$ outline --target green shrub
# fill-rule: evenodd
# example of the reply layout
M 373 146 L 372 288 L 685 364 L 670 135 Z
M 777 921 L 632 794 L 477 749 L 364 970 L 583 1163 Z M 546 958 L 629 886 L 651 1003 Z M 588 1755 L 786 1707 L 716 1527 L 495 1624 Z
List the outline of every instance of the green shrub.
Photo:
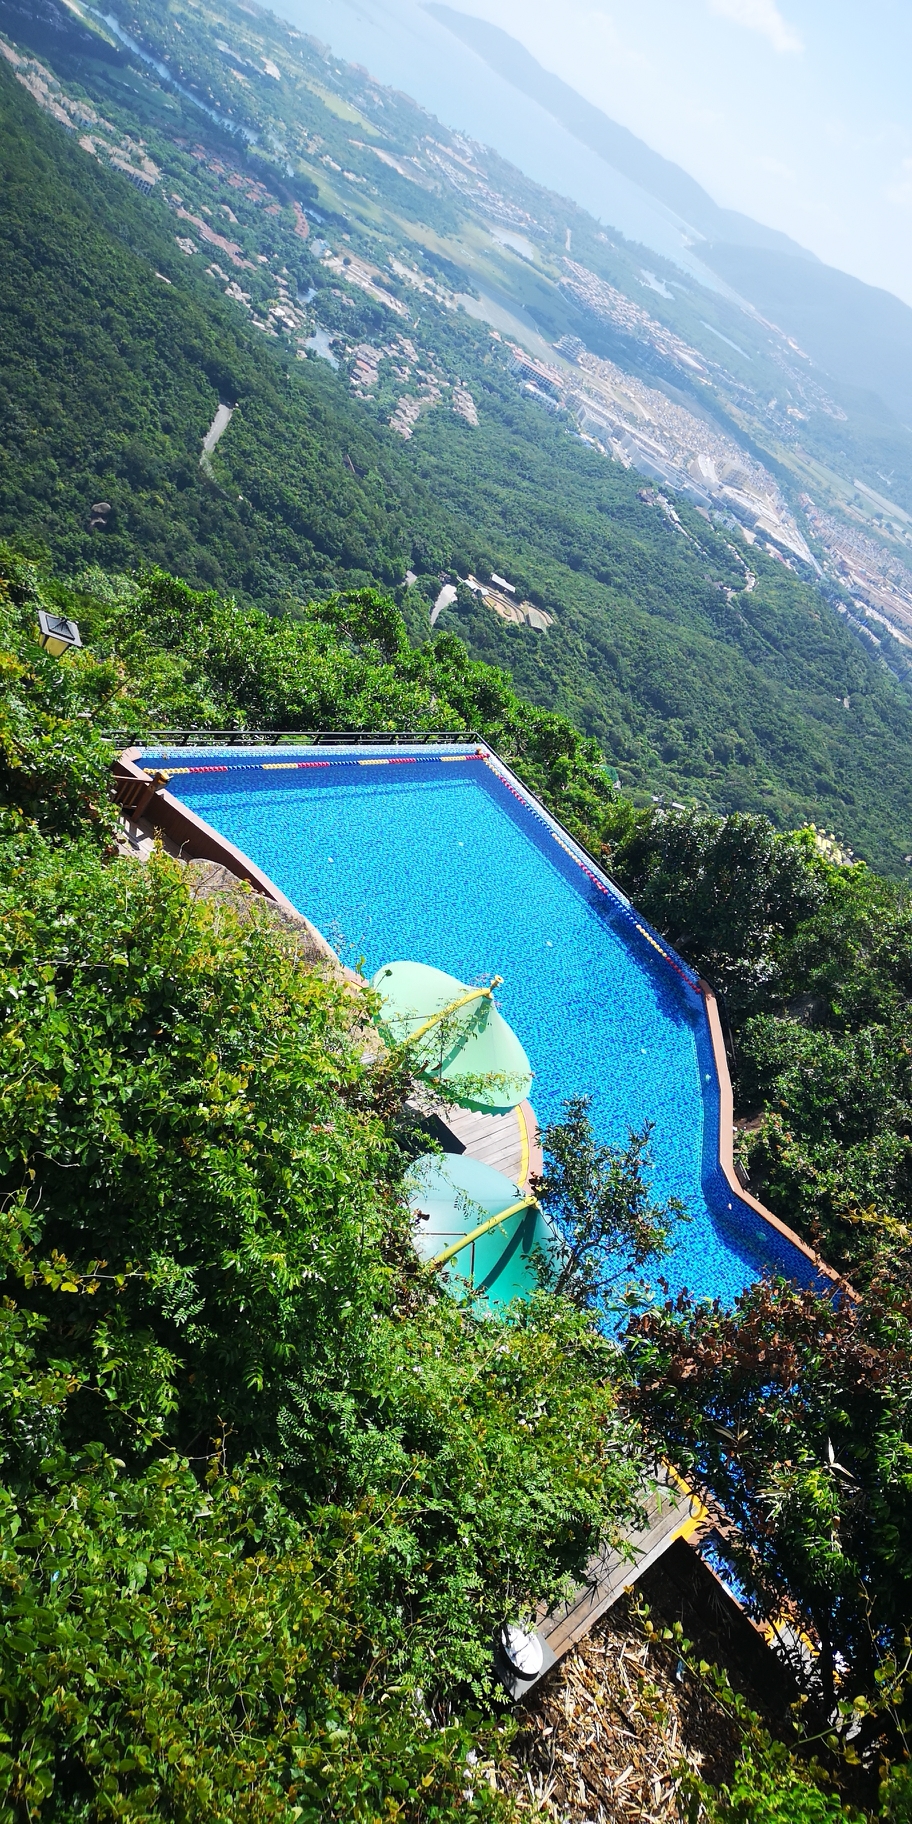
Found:
M 242 1824 L 389 1820 L 430 1821 L 504 1817 L 505 1809 L 466 1755 L 502 1754 L 500 1734 L 476 1717 L 466 1723 L 432 1721 L 414 1684 L 392 1682 L 362 1620 L 374 1575 L 369 1541 L 352 1518 L 314 1533 L 293 1518 L 267 1478 L 250 1471 L 201 1479 L 176 1458 L 164 1457 L 136 1476 L 95 1446 L 64 1461 L 45 1464 L 40 1486 L 18 1504 L 5 1495 L 0 1513 L 0 1818 L 59 1821 L 176 1819 L 195 1824 L 217 1817 Z
M 90 710 L 116 682 L 111 666 L 99 665 L 87 653 L 53 658 L 39 644 L 37 610 L 49 605 L 30 566 L 0 553 L 0 810 L 8 834 L 28 819 L 57 841 L 87 837 L 109 845 L 114 824 L 108 806 L 111 750 L 95 731 Z
M 715 1790 L 699 1779 L 687 1778 L 683 1786 L 686 1818 L 706 1824 L 828 1824 L 832 1821 L 858 1819 L 860 1815 L 831 1790 L 825 1790 L 806 1767 L 787 1751 L 786 1746 L 755 1730 L 755 1737 L 740 1755 L 731 1783 Z

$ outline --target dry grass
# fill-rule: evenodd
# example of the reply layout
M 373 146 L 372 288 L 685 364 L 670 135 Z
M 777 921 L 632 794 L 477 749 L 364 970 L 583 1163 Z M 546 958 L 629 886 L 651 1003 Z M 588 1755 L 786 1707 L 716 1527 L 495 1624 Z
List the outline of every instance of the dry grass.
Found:
M 672 1646 L 648 1634 L 633 1602 L 625 1600 L 544 1682 L 524 1713 L 524 1727 L 515 1745 L 509 1789 L 525 1814 L 563 1824 L 613 1824 L 636 1819 L 642 1824 L 665 1824 L 679 1817 L 677 1797 L 682 1764 L 688 1764 L 714 1781 L 724 1778 L 734 1759 L 738 1733 L 698 1679 L 685 1670 Z
M 558 1824 L 664 1824 L 680 1819 L 679 1796 L 682 1773 L 689 1767 L 715 1786 L 729 1781 L 737 1757 L 741 1731 L 713 1691 L 712 1680 L 691 1669 L 703 1661 L 724 1668 L 732 1685 L 773 1734 L 789 1735 L 789 1706 L 795 1694 L 778 1662 L 689 1547 L 679 1542 L 642 1580 L 637 1592 L 616 1604 L 584 1641 L 541 1683 L 518 1714 L 522 1727 L 512 1749 L 510 1766 L 498 1775 L 525 1816 Z M 682 1659 L 675 1641 L 662 1636 L 678 1624 L 692 1646 Z

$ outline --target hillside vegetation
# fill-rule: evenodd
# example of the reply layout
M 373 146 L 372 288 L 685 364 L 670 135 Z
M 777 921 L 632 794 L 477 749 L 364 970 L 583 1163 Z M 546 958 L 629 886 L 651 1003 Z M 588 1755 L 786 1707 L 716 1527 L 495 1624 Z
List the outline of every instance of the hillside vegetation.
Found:
M 361 418 L 322 366 L 303 374 L 275 361 L 210 289 L 185 273 L 163 221 L 126 181 L 100 169 L 47 122 L 0 64 L 2 362 L 4 459 L 0 510 L 5 528 L 33 534 L 70 566 L 95 554 L 114 568 L 159 561 L 197 580 L 236 588 L 265 604 L 278 603 L 293 585 L 306 591 L 332 585 L 337 574 L 397 582 L 420 516 L 433 529 L 437 518 L 423 490 L 412 487 L 396 450 Z M 248 495 L 213 485 L 199 466 L 202 441 L 220 399 L 241 403 L 232 435 Z M 103 537 L 88 528 L 95 502 L 111 505 Z
M 520 703 L 505 677 L 471 660 L 452 634 L 416 650 L 394 605 L 370 592 L 318 602 L 297 620 L 262 617 L 155 573 L 142 583 L 98 575 L 75 590 L 6 553 L 0 566 L 3 649 L 0 707 L 4 1197 L 2 1677 L 4 1816 L 44 1818 L 433 1819 L 516 1816 L 509 1730 L 490 1689 L 490 1631 L 578 1578 L 593 1547 L 629 1524 L 650 1449 L 670 1454 L 744 1521 L 738 1571 L 763 1612 L 787 1593 L 833 1660 L 875 1753 L 855 1775 L 836 1753 L 830 1771 L 872 1816 L 876 1755 L 901 1759 L 905 1684 L 892 1664 L 907 1618 L 903 1455 L 909 1430 L 908 1049 L 903 1037 L 912 917 L 904 892 L 825 857 L 811 832 L 780 836 L 763 820 L 638 812 L 614 790 L 597 753 L 563 719 Z M 169 720 L 178 711 L 215 726 L 267 712 L 289 726 L 448 721 L 481 727 L 578 834 L 600 849 L 650 913 L 725 983 L 742 1047 L 742 1079 L 766 1109 L 755 1142 L 769 1158 L 789 1125 L 788 1173 L 769 1171 L 767 1194 L 853 1274 L 865 1298 L 836 1322 L 826 1299 L 760 1287 L 728 1314 L 679 1302 L 634 1323 L 624 1352 L 596 1330 L 584 1302 L 544 1292 L 498 1319 L 452 1303 L 416 1264 L 399 1182 L 414 1143 L 402 1108 L 408 1080 L 363 1048 L 371 999 L 305 964 L 250 896 L 199 896 L 192 872 L 160 855 L 147 865 L 117 855 L 101 724 Z M 685 1789 L 715 1818 L 761 1819 L 746 1795 L 831 1815 L 816 1779 L 742 1714 L 731 1801 L 688 1773 Z M 41 602 L 79 613 L 87 646 L 58 663 L 37 647 L 34 618 Z M 847 1481 L 814 1478 L 828 1438 Z M 771 1477 L 788 1488 L 778 1518 L 761 1522 Z M 719 1442 L 738 1423 L 741 1476 Z M 782 1459 L 781 1437 L 806 1466 L 797 1482 Z M 813 1002 L 793 1002 L 795 974 L 814 982 Z M 847 1110 L 855 1124 L 851 1174 L 844 1173 Z
M 115 855 L 107 796 L 108 753 L 87 719 L 116 687 L 143 688 L 114 652 L 60 667 L 36 646 L 30 579 L 8 565 L 3 586 L 2 839 L 0 846 L 3 1155 L 2 1497 L 0 1569 L 4 1817 L 455 1818 L 460 1812 L 501 1816 L 500 1802 L 465 1759 L 500 1742 L 492 1724 L 456 1722 L 450 1700 L 459 1691 L 464 1709 L 489 1689 L 490 1632 L 503 1615 L 552 1596 L 634 1509 L 638 1451 L 617 1403 L 617 1356 L 578 1312 L 546 1298 L 494 1322 L 446 1300 L 413 1255 L 399 1181 L 409 1154 L 397 1073 L 364 1057 L 371 998 L 311 968 L 250 898 L 196 898 L 188 870 L 162 856 L 146 867 Z M 171 584 L 169 600 L 203 619 L 207 606 Z M 167 649 L 167 595 L 159 635 Z
M 157 194 L 147 199 L 65 137 L 0 64 L 0 351 L 3 394 L 0 529 L 20 540 L 29 534 L 71 572 L 93 560 L 112 572 L 158 563 L 198 584 L 227 589 L 274 614 L 340 586 L 399 585 L 409 564 L 419 580 L 402 603 L 415 638 L 423 636 L 441 575 L 500 566 L 555 617 L 546 636 L 504 623 L 463 597 L 439 624 L 459 631 L 477 655 L 510 670 L 526 700 L 560 711 L 596 740 L 633 793 L 662 792 L 714 808 L 765 811 L 782 825 L 821 821 L 882 869 L 900 871 L 909 841 L 908 749 L 912 712 L 908 691 L 859 645 L 815 589 L 760 552 L 752 592 L 726 538 L 682 506 L 683 530 L 641 498 L 637 478 L 589 451 L 517 394 L 504 350 L 471 318 L 442 309 L 422 320 L 436 372 L 462 376 L 480 403 L 477 428 L 445 410 L 427 411 L 405 445 L 324 361 L 298 361 L 281 336 L 265 337 L 201 268 L 175 248 L 174 217 Z M 319 289 L 321 320 L 376 337 L 380 307 L 356 292 L 343 298 L 295 235 L 289 204 L 258 216 L 254 232 L 276 251 L 243 284 L 267 298 L 281 270 Z M 238 407 L 208 471 L 200 467 L 201 442 L 221 398 Z M 203 207 L 202 166 L 172 148 L 191 213 Z M 343 124 L 311 94 L 327 133 Z
M 414 645 L 394 601 L 370 590 L 334 596 L 274 618 L 153 571 L 142 581 L 88 573 L 77 587 L 52 580 L 40 586 L 30 565 L 10 556 L 6 574 L 24 604 L 45 597 L 79 620 L 89 651 L 66 662 L 97 727 L 137 732 L 145 728 L 460 729 L 482 733 L 603 863 L 653 922 L 721 991 L 736 1041 L 735 1084 L 744 1160 L 760 1193 L 841 1271 L 866 1277 L 889 1229 L 912 1219 L 912 1087 L 907 1013 L 912 992 L 912 911 L 909 890 L 880 879 L 862 863 L 846 864 L 814 830 L 778 834 L 766 819 L 739 814 L 725 820 L 697 811 L 636 810 L 614 785 L 596 743 L 581 736 L 567 719 L 522 701 L 507 674 L 472 658 L 453 632 Z M 69 803 L 71 721 L 58 755 L 49 733 L 43 760 Z M 106 750 L 94 742 L 96 790 L 100 790 Z
M 471 243 L 487 281 L 501 268 L 458 190 L 415 180 L 403 162 L 430 124 L 404 97 L 355 101 L 318 49 L 229 0 L 230 25 L 195 6 L 128 5 L 126 24 L 177 71 L 179 88 L 93 23 L 44 0 L 18 26 L 67 81 L 70 133 L 0 64 L 0 877 L 0 1824 L 204 1824 L 435 1824 L 539 1817 L 490 1664 L 494 1630 L 577 1588 L 590 1556 L 635 1526 L 651 1464 L 668 1460 L 733 1523 L 718 1546 L 757 1620 L 789 1623 L 803 1702 L 798 1720 L 753 1718 L 676 1635 L 665 1672 L 711 1720 L 725 1713 L 726 1750 L 709 1772 L 684 1751 L 662 1790 L 664 1817 L 725 1823 L 910 1816 L 912 1329 L 912 903 L 906 881 L 912 700 L 812 583 L 761 550 L 747 563 L 721 527 L 657 497 L 519 393 L 506 344 L 454 303 L 454 288 L 474 282 L 450 256 Z M 483 734 L 721 993 L 731 1029 L 740 1155 L 754 1190 L 852 1283 L 841 1299 L 764 1281 L 728 1310 L 634 1292 L 607 1336 L 592 1315 L 599 1265 L 495 1317 L 448 1298 L 415 1253 L 402 1177 L 419 1148 L 405 1060 L 377 1051 L 370 991 L 308 961 L 248 891 L 207 891 L 200 874 L 156 850 L 147 864 L 121 850 L 109 779 L 115 735 L 161 728 L 440 729 Z M 432 630 L 429 611 L 444 578 L 497 569 L 553 617 L 547 633 L 501 622 L 463 587 Z M 382 260 L 385 303 L 312 255 L 317 227 L 329 224 L 347 259 Z M 35 638 L 41 606 L 75 617 L 85 644 L 56 661 Z M 159 170 L 149 196 L 82 142 L 101 132 L 122 150 Z M 574 215 L 585 249 L 609 277 L 630 260 Z M 201 443 L 220 401 L 237 409 L 206 467 Z M 213 35 L 223 30 L 276 56 L 277 77 Z M 421 395 L 410 439 L 389 428 L 393 405 Z M 529 305 L 550 310 L 557 285 L 530 268 Z M 420 264 L 421 295 L 387 263 L 396 247 Z M 360 384 L 354 349 L 382 347 L 375 384 Z M 573 1743 L 587 1817 L 605 1802 Z M 307 347 L 315 328 L 336 337 L 337 370 Z M 522 208 L 525 180 L 503 168 L 497 179 Z M 572 1178 L 566 1128 L 550 1149 Z

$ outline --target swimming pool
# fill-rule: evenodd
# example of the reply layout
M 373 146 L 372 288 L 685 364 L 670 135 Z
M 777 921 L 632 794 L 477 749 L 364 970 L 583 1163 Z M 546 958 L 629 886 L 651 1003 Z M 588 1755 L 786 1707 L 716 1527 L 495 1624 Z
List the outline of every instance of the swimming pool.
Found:
M 170 792 L 251 858 L 326 936 L 346 962 L 370 976 L 387 961 L 414 958 L 470 982 L 499 974 L 498 1003 L 526 1049 L 536 1075 L 531 1096 L 541 1125 L 560 1118 L 562 1102 L 573 1094 L 590 1095 L 597 1137 L 623 1143 L 630 1129 L 651 1121 L 654 1195 L 679 1197 L 691 1215 L 659 1269 L 672 1287 L 729 1302 L 767 1267 L 805 1283 L 814 1277 L 813 1262 L 730 1188 L 719 1164 L 720 1091 L 706 1010 L 695 976 L 492 756 L 476 749 L 283 749 L 172 750 L 142 757 L 171 769 Z

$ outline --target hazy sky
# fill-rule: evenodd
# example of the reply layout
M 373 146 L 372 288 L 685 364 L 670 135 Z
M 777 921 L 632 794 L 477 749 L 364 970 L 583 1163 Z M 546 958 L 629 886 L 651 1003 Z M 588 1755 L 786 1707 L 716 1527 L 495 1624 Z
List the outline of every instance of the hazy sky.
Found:
M 521 40 L 538 60 L 699 180 L 719 204 L 739 209 L 788 233 L 826 261 L 897 293 L 912 305 L 912 0 L 577 0 L 450 0 L 450 4 L 488 19 Z

